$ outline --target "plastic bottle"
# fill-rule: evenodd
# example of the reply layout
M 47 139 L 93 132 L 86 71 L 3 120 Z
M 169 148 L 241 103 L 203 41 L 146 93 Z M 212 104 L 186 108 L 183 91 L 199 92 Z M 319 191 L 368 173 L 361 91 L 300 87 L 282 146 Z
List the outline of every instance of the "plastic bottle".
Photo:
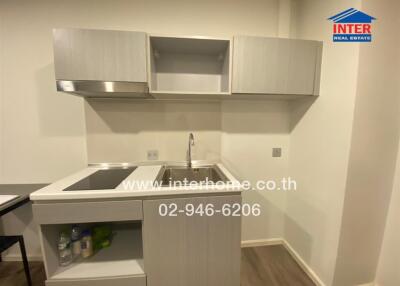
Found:
M 72 261 L 73 257 L 72 258 L 71 240 L 67 233 L 65 232 L 61 232 L 58 244 L 59 260 L 60 267 L 61 266 L 65 266 L 69 265 Z
M 71 235 L 72 245 L 72 249 L 73 257 L 75 258 L 81 255 L 81 231 L 78 225 L 74 225 L 72 228 Z
M 93 255 L 93 245 L 92 236 L 90 230 L 86 230 L 82 233 L 81 244 L 81 255 L 83 258 L 87 258 Z

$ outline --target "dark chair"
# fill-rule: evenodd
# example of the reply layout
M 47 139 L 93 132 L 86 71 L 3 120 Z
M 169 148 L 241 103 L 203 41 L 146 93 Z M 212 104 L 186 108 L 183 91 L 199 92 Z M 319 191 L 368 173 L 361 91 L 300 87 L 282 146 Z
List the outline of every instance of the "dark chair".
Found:
M 32 286 L 32 283 L 30 274 L 29 265 L 26 253 L 25 245 L 23 236 L 0 236 L 0 262 L 1 260 L 1 253 L 6 250 L 8 249 L 12 246 L 17 243 L 19 243 L 20 248 L 22 256 L 25 273 L 27 281 L 29 286 Z

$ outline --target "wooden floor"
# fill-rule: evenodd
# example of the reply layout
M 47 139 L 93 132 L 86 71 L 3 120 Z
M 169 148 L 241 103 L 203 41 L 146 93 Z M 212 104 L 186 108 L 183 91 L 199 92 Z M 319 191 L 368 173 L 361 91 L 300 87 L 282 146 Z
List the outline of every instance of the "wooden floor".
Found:
M 241 285 L 244 286 L 295 286 L 316 286 L 307 275 L 303 271 L 292 257 L 282 245 L 277 245 L 275 246 L 271 246 L 251 248 L 243 248 L 242 251 L 241 274 Z
M 0 286 L 26 286 L 27 284 L 22 263 L 23 262 L 0 262 Z M 33 286 L 44 286 L 45 274 L 43 264 L 40 262 L 30 262 L 30 267 Z
M 316 286 L 301 269 L 282 245 L 277 246 L 273 246 L 250 248 L 242 248 L 242 254 L 241 285 L 244 286 Z M 2 262 L 0 265 L 0 286 L 27 286 L 22 264 L 18 262 Z M 41 262 L 30 262 L 33 282 L 33 286 L 44 286 L 45 275 L 43 266 Z

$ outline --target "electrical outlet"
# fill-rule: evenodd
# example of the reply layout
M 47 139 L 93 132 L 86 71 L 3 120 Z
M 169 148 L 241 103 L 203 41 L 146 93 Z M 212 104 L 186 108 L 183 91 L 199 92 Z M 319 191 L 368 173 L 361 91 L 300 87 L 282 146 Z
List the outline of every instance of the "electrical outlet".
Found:
M 158 150 L 148 150 L 147 153 L 147 160 L 158 160 L 158 156 L 159 156 Z
M 280 148 L 272 148 L 272 157 L 281 157 L 282 155 L 282 149 Z

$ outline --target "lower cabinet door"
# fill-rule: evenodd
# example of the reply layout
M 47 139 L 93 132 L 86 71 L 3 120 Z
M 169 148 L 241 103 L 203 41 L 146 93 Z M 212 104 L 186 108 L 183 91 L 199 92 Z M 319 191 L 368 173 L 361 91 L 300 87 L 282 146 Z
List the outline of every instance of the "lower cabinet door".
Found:
M 144 248 L 144 265 L 148 286 L 240 286 L 240 260 L 241 222 L 240 216 L 227 216 L 219 212 L 224 206 L 229 207 L 241 203 L 240 195 L 227 196 L 196 198 L 150 200 L 144 201 L 144 230 L 143 234 Z M 193 208 L 195 211 L 192 215 Z

